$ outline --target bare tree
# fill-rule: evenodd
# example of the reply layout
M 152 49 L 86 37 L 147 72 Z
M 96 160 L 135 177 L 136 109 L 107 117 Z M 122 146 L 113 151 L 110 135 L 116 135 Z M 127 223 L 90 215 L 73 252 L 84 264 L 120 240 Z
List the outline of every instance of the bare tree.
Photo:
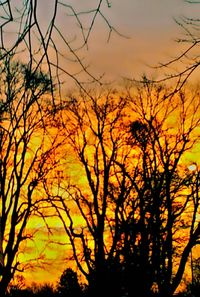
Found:
M 86 80 L 97 81 L 99 78 L 94 77 L 89 71 L 87 65 L 83 62 L 81 50 L 89 45 L 89 39 L 94 29 L 97 18 L 101 18 L 108 30 L 108 39 L 113 31 L 117 32 L 110 23 L 106 11 L 111 8 L 111 3 L 107 0 L 89 1 L 83 5 L 80 0 L 76 3 L 71 3 L 71 1 L 64 0 L 62 1 L 56 0 L 49 2 L 48 0 L 40 1 L 35 0 L 17 1 L 5 0 L 0 2 L 0 38 L 1 60 L 12 52 L 21 53 L 25 58 L 31 72 L 35 71 L 43 65 L 44 68 L 49 74 L 61 87 L 63 80 L 63 75 L 71 78 L 80 86 L 82 86 L 79 74 L 83 72 L 86 76 Z M 84 16 L 88 16 L 87 20 Z M 76 62 L 76 66 L 72 65 Z M 72 34 L 72 29 L 75 32 Z
M 145 80 L 143 85 L 131 85 L 125 98 L 114 92 L 108 93 L 101 96 L 82 97 L 82 101 L 72 97 L 65 115 L 67 119 L 64 129 L 67 131 L 69 146 L 66 146 L 67 152 L 71 150 L 73 158 L 73 168 L 77 167 L 77 173 L 67 185 L 61 183 L 57 194 L 50 191 L 46 184 L 46 190 L 64 226 L 72 247 L 72 255 L 78 267 L 88 281 L 91 292 L 111 293 L 117 296 L 124 293 L 146 296 L 151 295 L 154 290 L 162 296 L 171 296 L 180 284 L 191 249 L 199 243 L 200 233 L 200 224 L 198 220 L 199 204 L 198 188 L 199 184 L 199 175 L 188 170 L 187 154 L 193 150 L 199 141 L 198 131 L 199 127 L 199 95 L 187 89 L 173 93 L 168 89 Z
M 135 225 L 139 238 L 139 244 L 136 240 L 132 245 L 133 253 L 133 264 L 136 259 L 134 249 L 139 255 L 138 270 L 133 266 L 133 270 L 137 275 L 141 275 L 141 280 L 145 279 L 148 286 L 141 296 L 148 294 L 148 290 L 156 284 L 158 292 L 162 296 L 171 296 L 177 288 L 182 278 L 189 255 L 193 246 L 199 244 L 200 234 L 200 223 L 198 219 L 199 205 L 200 202 L 198 194 L 199 186 L 199 172 L 194 182 L 193 177 L 193 173 L 188 171 L 187 164 L 187 153 L 192 151 L 199 140 L 198 131 L 200 122 L 199 119 L 199 96 L 198 92 L 193 93 L 188 90 L 183 90 L 178 93 L 172 93 L 161 86 L 157 86 L 146 80 L 141 87 L 140 84 L 136 92 L 134 85 L 129 96 L 132 103 L 132 109 L 136 116 L 136 120 L 131 124 L 132 143 L 137 152 L 138 165 L 136 166 L 138 174 L 134 182 L 134 187 L 137 194 L 138 206 L 134 213 L 139 215 Z M 130 273 L 132 268 L 130 267 L 127 272 Z
M 183 0 L 187 6 L 195 9 L 190 11 L 192 11 L 194 16 L 189 15 L 185 15 L 179 18 L 176 18 L 175 21 L 180 28 L 182 33 L 180 37 L 178 37 L 176 41 L 180 44 L 180 50 L 178 54 L 175 54 L 174 58 L 168 60 L 168 62 L 160 63 L 158 67 L 163 70 L 169 74 L 160 80 L 161 81 L 173 80 L 174 90 L 176 91 L 180 90 L 191 78 L 195 78 L 195 75 L 199 68 L 200 63 L 199 56 L 199 46 L 200 42 L 199 27 L 200 20 L 198 15 L 195 12 L 199 10 L 195 8 L 199 6 L 200 2 L 191 0 Z
M 27 66 L 19 62 L 13 61 L 11 57 L 6 57 L 3 64 L 1 64 L 0 75 L 1 108 L 0 135 L 1 150 L 0 151 L 0 190 L 1 220 L 1 275 L 0 284 L 1 294 L 4 294 L 9 283 L 16 271 L 23 271 L 24 267 L 21 262 L 20 253 L 22 253 L 27 240 L 34 240 L 34 235 L 27 228 L 28 223 L 31 215 L 40 216 L 44 215 L 44 210 L 40 206 L 44 207 L 42 193 L 38 192 L 43 179 L 47 177 L 52 168 L 56 165 L 55 151 L 58 146 L 57 137 L 49 134 L 49 128 L 48 124 L 52 115 L 52 110 L 47 104 L 48 95 L 51 87 L 51 82 L 48 76 L 38 69 L 38 71 L 32 74 Z
M 119 276 L 119 255 L 117 251 L 120 244 L 120 213 L 122 205 L 126 203 L 126 198 L 131 190 L 131 186 L 127 177 L 125 176 L 117 163 L 125 164 L 131 151 L 126 145 L 125 112 L 127 103 L 125 99 L 118 94 L 107 93 L 89 97 L 86 98 L 82 93 L 82 100 L 72 98 L 68 105 L 66 112 L 66 123 L 65 130 L 67 131 L 69 148 L 66 146 L 67 152 L 71 151 L 73 158 L 73 167 L 68 170 L 72 170 L 76 166 L 79 168 L 78 175 L 75 179 L 72 178 L 67 187 L 61 184 L 57 195 L 49 190 L 47 185 L 48 194 L 63 224 L 70 241 L 72 248 L 72 255 L 75 260 L 78 267 L 89 283 L 89 290 L 93 295 L 96 291 L 100 294 L 106 294 L 111 293 L 115 296 L 121 295 L 121 282 Z

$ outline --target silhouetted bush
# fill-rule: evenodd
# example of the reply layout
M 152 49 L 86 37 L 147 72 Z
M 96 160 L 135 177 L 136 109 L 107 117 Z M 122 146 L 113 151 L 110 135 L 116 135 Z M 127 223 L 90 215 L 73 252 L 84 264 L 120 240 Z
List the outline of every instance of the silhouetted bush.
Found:
M 45 296 L 46 297 L 51 297 L 55 296 L 55 292 L 56 293 L 52 285 L 47 283 L 43 285 L 41 285 L 38 287 L 36 287 L 36 291 L 34 292 L 34 296 L 41 297 Z
M 67 268 L 63 273 L 60 278 L 60 279 L 57 290 L 59 295 L 59 296 L 74 297 L 78 297 L 82 296 L 82 290 L 80 285 L 78 281 L 78 277 L 76 272 L 74 272 L 71 268 Z
M 34 295 L 33 291 L 32 290 L 28 288 L 24 289 L 20 289 L 15 287 L 12 287 L 9 291 L 6 296 L 11 297 L 33 297 Z
M 16 286 L 11 286 L 6 296 L 11 297 L 56 297 L 57 295 L 57 293 L 53 287 L 53 285 L 47 283 L 40 285 L 33 283 L 30 287 L 26 288 L 19 288 Z

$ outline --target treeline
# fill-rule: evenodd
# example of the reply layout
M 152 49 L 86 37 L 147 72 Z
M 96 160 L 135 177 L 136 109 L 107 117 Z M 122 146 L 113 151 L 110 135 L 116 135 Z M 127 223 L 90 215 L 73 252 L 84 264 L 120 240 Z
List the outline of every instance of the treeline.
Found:
M 200 119 L 200 102 L 199 89 L 186 87 L 179 90 L 152 82 L 145 77 L 141 82 L 129 82 L 120 89 L 94 89 L 63 97 L 61 101 L 50 102 L 48 98 L 52 86 L 49 77 L 39 69 L 32 73 L 27 65 L 15 61 L 10 57 L 1 65 L 0 74 L 1 83 L 0 132 L 1 147 L 0 156 L 1 231 L 1 270 L 0 289 L 3 294 L 18 271 L 23 271 L 30 266 L 21 260 L 21 255 L 31 252 L 28 243 L 33 242 L 38 229 L 34 230 L 31 225 L 34 219 L 45 226 L 50 240 L 55 231 L 50 219 L 55 218 L 61 223 L 63 232 L 68 242 L 66 253 L 86 281 L 85 291 L 90 296 L 100 295 L 145 297 L 156 294 L 162 297 L 172 296 L 176 291 L 182 279 L 193 248 L 199 244 L 200 236 L 200 224 L 198 215 L 200 211 L 198 154 Z
M 67 268 L 62 274 L 58 283 L 55 287 L 52 284 L 46 283 L 40 285 L 34 284 L 28 287 L 19 288 L 23 285 L 20 283 L 10 286 L 9 291 L 6 296 L 11 297 L 54 297 L 59 297 L 57 296 L 66 297 L 90 297 L 88 286 L 79 282 L 78 278 L 77 273 L 72 270 L 71 268 Z M 180 297 L 199 297 L 200 291 L 200 257 L 195 263 L 194 268 L 195 266 L 194 277 L 192 282 L 186 282 L 186 287 L 179 292 L 174 295 Z M 154 297 L 160 296 L 155 292 L 150 295 Z M 134 296 L 140 296 L 139 292 L 135 292 Z M 103 282 L 101 286 L 104 286 Z M 124 294 L 120 297 L 125 296 Z

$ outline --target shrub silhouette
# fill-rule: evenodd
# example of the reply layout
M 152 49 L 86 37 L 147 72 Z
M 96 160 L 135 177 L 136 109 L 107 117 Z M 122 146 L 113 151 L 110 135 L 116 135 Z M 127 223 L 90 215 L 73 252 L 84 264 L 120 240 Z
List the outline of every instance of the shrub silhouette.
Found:
M 82 296 L 82 292 L 81 287 L 78 281 L 78 277 L 76 272 L 72 271 L 74 270 L 70 268 L 68 268 L 62 273 L 58 286 L 58 290 L 59 296 L 76 297 Z

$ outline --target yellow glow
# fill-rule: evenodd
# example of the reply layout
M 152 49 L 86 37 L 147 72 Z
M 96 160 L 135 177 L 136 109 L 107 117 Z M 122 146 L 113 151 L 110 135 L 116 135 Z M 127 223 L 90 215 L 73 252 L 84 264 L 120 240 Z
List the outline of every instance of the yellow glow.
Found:
M 26 231 L 33 235 L 35 231 L 34 239 L 22 247 L 19 257 L 21 261 L 27 264 L 32 261 L 33 265 L 25 274 L 27 281 L 29 282 L 33 281 L 40 282 L 46 281 L 55 283 L 58 279 L 64 269 L 69 266 L 69 261 L 67 258 L 71 252 L 69 242 L 63 227 L 59 220 L 55 217 L 51 217 L 47 220 L 50 227 L 52 227 L 53 235 L 49 234 L 47 229 L 43 220 L 36 217 L 33 217 L 30 221 Z M 63 152 L 60 152 L 62 156 L 60 163 L 59 174 L 62 170 L 62 186 L 64 187 L 69 181 L 83 188 L 85 192 L 88 190 L 87 179 L 83 169 L 75 156 L 73 150 L 64 147 Z M 79 217 L 74 210 L 73 218 L 76 226 L 78 227 L 83 225 L 84 223 L 83 219 Z M 132 150 L 133 161 L 127 165 L 131 167 L 133 163 L 137 164 L 139 156 L 139 154 L 136 150 Z M 89 148 L 87 152 L 88 160 L 92 162 L 94 155 L 93 150 Z M 34 144 L 35 148 L 40 145 L 40 143 L 38 136 L 35 142 L 34 140 L 32 144 L 34 154 Z M 195 171 L 198 165 L 192 164 L 187 168 L 191 171 Z M 72 208 L 74 203 L 70 200 L 67 205 Z M 53 179 L 56 175 L 55 171 L 49 176 Z M 27 161 L 32 158 L 30 152 L 27 156 Z M 90 136 L 90 145 L 92 146 L 94 140 Z M 107 232 L 104 237 L 109 241 L 109 235 Z M 36 195 L 41 195 L 42 191 L 39 189 Z M 74 265 L 73 260 L 70 263 L 71 268 Z M 53 133 L 54 135 L 57 129 L 53 129 Z M 51 143 L 45 143 L 46 147 Z M 59 190 L 55 187 L 55 193 Z M 174 129 L 174 134 L 176 134 L 176 129 Z M 173 124 L 175 126 L 175 118 Z M 123 154 L 124 150 L 120 153 Z M 171 126 L 171 120 L 169 124 Z M 182 163 L 184 163 L 183 159 Z

